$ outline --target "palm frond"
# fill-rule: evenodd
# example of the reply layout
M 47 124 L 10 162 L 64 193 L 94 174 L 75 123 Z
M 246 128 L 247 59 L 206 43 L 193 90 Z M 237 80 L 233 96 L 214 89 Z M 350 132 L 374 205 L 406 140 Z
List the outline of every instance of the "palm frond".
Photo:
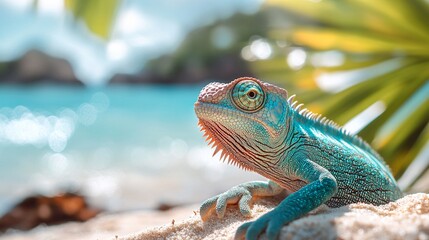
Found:
M 272 44 L 274 54 L 271 58 L 250 63 L 252 68 L 261 78 L 281 84 L 291 92 L 298 94 L 299 100 L 307 104 L 309 109 L 323 114 L 341 124 L 352 128 L 362 137 L 376 148 L 390 166 L 395 176 L 400 177 L 415 159 L 421 155 L 429 145 L 429 45 L 429 4 L 423 0 L 403 1 L 391 1 L 387 0 L 373 1 L 368 0 L 358 1 L 349 1 L 267 0 L 266 7 L 279 7 L 285 10 L 284 14 L 298 15 L 308 21 L 298 20 L 272 29 L 267 40 Z M 286 57 L 296 48 L 304 49 L 306 54 L 305 62 L 298 71 L 287 65 Z M 342 60 L 336 64 L 330 64 L 330 59 L 324 59 L 319 65 L 313 61 L 316 55 L 334 51 Z M 414 171 L 414 176 L 405 187 L 417 180 L 425 171 L 429 171 L 429 156 L 420 161 L 420 169 Z M 278 45 L 278 41 L 289 43 L 286 47 Z
M 65 0 L 65 5 L 68 10 L 72 12 L 74 17 L 78 19 L 82 19 L 88 27 L 90 31 L 102 38 L 107 39 L 110 35 L 110 31 L 113 24 L 114 18 L 117 10 L 121 0 L 89 0 L 91 1 L 83 0 Z

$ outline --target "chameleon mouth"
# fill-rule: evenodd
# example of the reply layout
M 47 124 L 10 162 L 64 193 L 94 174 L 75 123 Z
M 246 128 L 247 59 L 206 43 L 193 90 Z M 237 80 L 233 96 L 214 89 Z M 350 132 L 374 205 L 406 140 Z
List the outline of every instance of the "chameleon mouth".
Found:
M 244 170 L 251 170 L 249 167 L 245 166 L 235 158 L 235 157 L 226 146 L 221 138 L 215 135 L 214 132 L 216 132 L 215 128 L 217 128 L 215 126 L 207 121 L 200 119 L 199 120 L 198 124 L 199 126 L 201 131 L 204 133 L 203 136 L 208 144 L 214 151 L 212 156 L 214 156 L 218 153 L 220 153 L 220 160 L 223 162 L 227 162 L 228 164 L 236 166 Z M 232 144 L 234 143 L 230 143 L 228 144 Z

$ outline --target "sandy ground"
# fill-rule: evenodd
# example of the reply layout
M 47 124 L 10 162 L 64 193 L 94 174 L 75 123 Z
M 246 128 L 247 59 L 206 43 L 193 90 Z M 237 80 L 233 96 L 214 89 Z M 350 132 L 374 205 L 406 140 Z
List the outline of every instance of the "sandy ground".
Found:
M 73 239 L 104 239 L 139 240 L 162 239 L 231 239 L 236 229 L 240 224 L 253 219 L 270 210 L 278 203 L 279 199 L 257 199 L 253 206 L 253 218 L 242 218 L 235 205 L 229 208 L 224 218 L 220 220 L 214 217 L 203 223 L 200 219 L 197 210 L 199 206 L 191 206 L 179 208 L 164 212 L 139 212 L 100 216 L 85 223 L 72 223 L 51 227 L 41 227 L 26 233 L 17 233 L 4 235 L 1 239 L 15 240 L 40 239 L 60 239 L 64 240 Z M 280 239 L 429 239 L 429 194 L 418 193 L 418 194 L 409 195 L 397 201 L 378 207 L 365 204 L 352 204 L 341 208 L 333 209 L 323 206 L 317 209 L 306 216 L 282 228 Z M 263 234 L 260 239 L 266 239 Z
M 133 233 L 137 233 L 149 228 L 171 224 L 173 219 L 182 220 L 187 219 L 190 215 L 194 215 L 193 211 L 199 208 L 196 204 L 192 206 L 178 207 L 168 211 L 141 211 L 110 214 L 102 214 L 84 223 L 73 222 L 54 226 L 40 226 L 30 231 L 24 232 L 11 232 L 0 236 L 0 240 L 87 240 L 93 240 L 116 239 L 116 237 L 123 236 Z

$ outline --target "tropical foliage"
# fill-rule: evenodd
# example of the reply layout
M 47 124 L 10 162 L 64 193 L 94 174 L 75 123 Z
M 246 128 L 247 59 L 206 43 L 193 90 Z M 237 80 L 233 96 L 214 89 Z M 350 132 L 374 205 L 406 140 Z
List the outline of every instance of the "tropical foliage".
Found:
M 76 0 L 65 0 L 65 7 L 70 10 L 73 14 L 75 18 L 84 20 L 89 30 L 101 37 L 107 39 L 110 35 L 110 31 L 114 21 L 116 12 L 119 6 L 120 0 L 92 0 L 88 1 Z
M 424 156 L 423 150 L 429 148 L 429 24 L 429 5 L 427 1 L 420 0 L 406 1 L 372 0 L 354 1 L 312 1 L 304 0 L 298 1 L 268 0 L 265 7 L 279 7 L 285 10 L 285 15 L 294 15 L 296 20 L 290 24 L 274 27 L 268 37 L 274 48 L 274 56 L 267 60 L 260 60 L 253 63 L 254 70 L 262 77 L 286 86 L 292 93 L 298 93 L 298 99 L 306 104 L 309 109 L 323 114 L 342 125 L 346 124 L 365 110 L 375 106 L 379 106 L 379 111 L 367 111 L 374 119 L 360 129 L 357 133 L 374 146 L 386 160 L 395 175 L 399 177 L 419 154 L 427 161 L 420 162 L 420 172 L 415 177 L 425 172 L 429 166 L 429 156 Z M 296 65 L 287 66 L 286 57 L 297 49 L 301 48 L 306 51 L 299 61 L 303 61 L 298 70 Z M 335 83 L 339 80 L 343 81 L 341 85 Z M 323 58 L 324 54 L 332 57 Z

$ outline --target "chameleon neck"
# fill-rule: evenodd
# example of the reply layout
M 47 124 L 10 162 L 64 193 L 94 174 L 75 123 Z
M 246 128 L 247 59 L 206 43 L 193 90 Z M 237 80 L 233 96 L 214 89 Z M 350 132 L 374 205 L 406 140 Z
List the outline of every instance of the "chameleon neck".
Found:
M 296 126 L 305 134 L 312 130 L 315 130 L 323 134 L 339 140 L 343 140 L 348 142 L 358 147 L 374 156 L 382 162 L 384 162 L 379 154 L 372 149 L 367 143 L 358 136 L 352 134 L 345 129 L 338 125 L 332 121 L 326 118 L 321 118 L 321 115 L 315 114 L 306 109 L 299 111 L 299 109 L 293 109 L 292 112 L 293 116 Z

